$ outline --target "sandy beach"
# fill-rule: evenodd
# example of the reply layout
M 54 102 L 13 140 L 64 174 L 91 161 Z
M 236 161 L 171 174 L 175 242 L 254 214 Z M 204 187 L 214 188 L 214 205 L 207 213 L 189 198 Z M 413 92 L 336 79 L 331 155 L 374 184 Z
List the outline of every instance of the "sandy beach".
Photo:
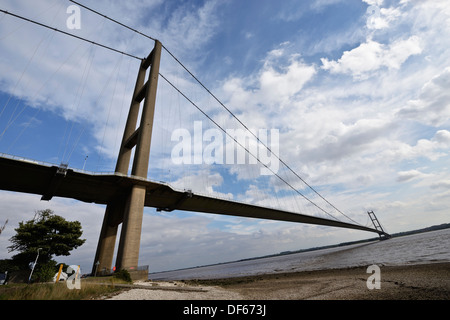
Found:
M 372 274 L 367 272 L 367 267 L 289 273 L 285 273 L 223 279 L 188 281 L 143 281 L 135 282 L 133 288 L 128 288 L 116 295 L 104 299 L 113 300 L 450 300 L 450 263 L 435 263 L 429 264 L 402 266 L 380 266 L 380 288 L 369 290 L 367 284 L 368 279 Z

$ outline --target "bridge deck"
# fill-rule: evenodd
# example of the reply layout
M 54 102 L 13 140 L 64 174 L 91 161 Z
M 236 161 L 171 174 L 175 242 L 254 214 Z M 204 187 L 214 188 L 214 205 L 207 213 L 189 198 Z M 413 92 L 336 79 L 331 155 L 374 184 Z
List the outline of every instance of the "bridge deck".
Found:
M 145 206 L 167 211 L 177 210 L 208 213 L 263 219 L 321 225 L 362 230 L 381 234 L 379 230 L 358 225 L 285 211 L 200 195 L 174 189 L 168 185 L 121 174 L 99 174 L 82 172 L 71 169 L 63 169 L 57 166 L 47 165 L 33 161 L 3 157 L 0 156 L 0 189 L 4 190 L 41 195 L 43 200 L 49 200 L 53 197 L 59 197 L 70 198 L 90 203 L 107 204 L 121 196 L 134 185 L 138 184 L 146 187 L 146 193 Z

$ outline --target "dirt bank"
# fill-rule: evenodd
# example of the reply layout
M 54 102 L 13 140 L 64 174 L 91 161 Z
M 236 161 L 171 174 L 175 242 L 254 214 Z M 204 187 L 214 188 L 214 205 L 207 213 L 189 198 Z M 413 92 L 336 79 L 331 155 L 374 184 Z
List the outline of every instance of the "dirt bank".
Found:
M 224 279 L 174 282 L 144 282 L 139 284 L 148 286 L 148 289 L 142 288 L 131 289 L 110 298 L 121 300 L 225 300 L 307 300 L 311 299 L 328 300 L 448 300 L 450 296 L 450 263 L 438 263 L 423 265 L 380 267 L 380 289 L 368 290 L 367 281 L 372 274 L 367 272 L 367 268 L 357 268 L 276 274 Z

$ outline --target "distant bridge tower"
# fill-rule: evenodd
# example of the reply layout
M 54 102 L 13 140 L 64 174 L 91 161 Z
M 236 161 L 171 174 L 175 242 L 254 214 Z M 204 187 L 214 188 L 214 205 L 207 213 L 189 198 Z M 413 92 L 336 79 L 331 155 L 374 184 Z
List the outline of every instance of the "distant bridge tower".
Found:
M 148 57 L 141 62 L 120 149 L 115 171 L 121 174 L 127 175 L 133 148 L 135 148 L 131 175 L 147 179 L 154 114 L 162 44 L 156 40 L 154 48 Z M 116 262 L 116 269 L 136 270 L 138 263 L 139 252 L 146 187 L 135 184 L 129 188 L 126 194 L 120 194 L 107 204 L 94 262 L 93 273 L 111 269 L 117 235 L 118 225 L 122 222 L 122 227 Z M 140 126 L 136 128 L 138 118 L 142 103 L 142 108 Z M 150 71 L 146 83 L 145 81 L 146 73 L 150 66 Z
M 379 231 L 379 235 L 380 239 L 387 239 L 391 238 L 391 236 L 385 232 L 374 212 L 373 213 L 373 210 L 367 212 L 376 230 Z

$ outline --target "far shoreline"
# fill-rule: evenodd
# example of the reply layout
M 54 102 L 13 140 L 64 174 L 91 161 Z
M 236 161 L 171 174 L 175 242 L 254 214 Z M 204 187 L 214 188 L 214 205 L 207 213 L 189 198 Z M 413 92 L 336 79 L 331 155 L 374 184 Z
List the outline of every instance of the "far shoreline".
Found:
M 257 260 L 266 258 L 283 256 L 288 255 L 322 250 L 341 247 L 372 242 L 383 241 L 386 240 L 380 240 L 380 238 L 375 237 L 371 238 L 340 243 L 331 245 L 327 245 L 318 247 L 314 247 L 292 251 L 286 251 L 273 254 L 242 259 L 197 266 L 188 267 L 170 270 L 167 270 L 149 273 L 149 279 L 151 279 L 151 275 L 156 275 L 173 272 L 177 272 L 185 270 L 193 270 L 201 268 L 217 266 L 247 261 Z M 415 234 L 424 233 L 443 230 L 446 229 L 450 229 L 450 223 L 445 223 L 443 224 L 430 226 L 425 228 L 395 233 L 390 236 L 393 238 L 395 238 L 407 236 Z M 428 261 L 423 263 L 429 263 Z

